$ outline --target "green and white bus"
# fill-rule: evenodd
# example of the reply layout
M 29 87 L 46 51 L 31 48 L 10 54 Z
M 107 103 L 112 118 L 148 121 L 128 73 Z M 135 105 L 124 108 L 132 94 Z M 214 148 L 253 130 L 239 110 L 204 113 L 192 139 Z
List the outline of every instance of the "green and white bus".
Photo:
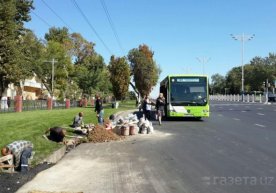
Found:
M 166 117 L 194 117 L 199 119 L 202 117 L 209 117 L 210 112 L 209 111 L 209 104 L 208 81 L 208 77 L 204 75 L 168 75 L 160 84 L 160 92 L 163 93 L 166 99 L 165 112 Z

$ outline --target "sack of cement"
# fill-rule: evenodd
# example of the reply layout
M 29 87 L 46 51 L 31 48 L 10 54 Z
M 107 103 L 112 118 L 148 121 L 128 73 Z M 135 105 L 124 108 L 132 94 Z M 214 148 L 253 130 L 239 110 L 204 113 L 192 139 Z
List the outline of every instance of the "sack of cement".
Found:
M 140 133 L 142 134 L 146 134 L 147 132 L 147 126 L 146 128 L 145 124 L 144 124 L 140 127 L 141 131 Z
M 147 134 L 152 134 L 154 131 L 154 129 L 152 125 L 151 124 L 148 128 L 147 126 Z
M 133 114 L 128 114 L 125 118 L 125 120 L 128 120 L 130 122 L 138 122 L 138 120 L 137 115 Z
M 141 117 L 137 125 L 139 127 L 141 127 L 145 122 L 145 120 L 143 116 L 142 119 Z
M 146 127 L 149 127 L 151 123 L 151 122 L 147 120 L 146 119 L 144 123 Z

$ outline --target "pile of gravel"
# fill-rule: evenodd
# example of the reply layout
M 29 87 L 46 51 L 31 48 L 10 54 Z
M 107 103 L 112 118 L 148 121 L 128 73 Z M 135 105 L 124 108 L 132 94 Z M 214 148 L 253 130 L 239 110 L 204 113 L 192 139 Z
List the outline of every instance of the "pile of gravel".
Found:
M 91 131 L 90 132 L 88 136 L 88 141 L 94 143 L 99 143 L 104 142 L 115 141 L 123 139 L 124 138 L 116 134 L 111 130 L 107 130 L 107 129 L 100 125 L 98 125 Z

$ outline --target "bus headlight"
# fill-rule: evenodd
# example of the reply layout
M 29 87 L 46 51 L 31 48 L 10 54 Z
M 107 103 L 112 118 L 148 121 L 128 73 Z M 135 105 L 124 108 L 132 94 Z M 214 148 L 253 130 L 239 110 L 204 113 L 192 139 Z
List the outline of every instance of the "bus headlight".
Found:
M 206 110 L 201 111 L 204 113 L 208 113 L 210 111 Z

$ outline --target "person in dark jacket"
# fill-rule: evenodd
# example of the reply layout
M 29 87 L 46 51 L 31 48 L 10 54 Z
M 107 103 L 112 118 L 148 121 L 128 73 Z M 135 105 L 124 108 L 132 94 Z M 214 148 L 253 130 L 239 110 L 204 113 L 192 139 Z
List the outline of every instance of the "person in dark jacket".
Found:
M 99 95 L 96 95 L 95 109 L 96 115 L 97 113 L 98 123 L 102 125 L 103 124 L 104 112 L 103 107 L 103 103 Z
M 143 101 L 143 113 L 146 120 L 150 120 L 151 114 L 151 102 L 148 95 L 146 95 Z
M 165 99 L 163 95 L 163 93 L 160 93 L 158 98 L 156 100 L 156 106 L 157 120 L 159 121 L 159 125 L 163 124 L 162 123 L 162 118 L 164 115 Z
M 48 139 L 58 143 L 62 143 L 64 142 L 64 138 L 66 134 L 66 129 L 59 127 L 52 127 L 54 128 L 50 128 L 46 130 L 45 134 L 46 136 L 49 132 L 50 133 L 47 137 Z

